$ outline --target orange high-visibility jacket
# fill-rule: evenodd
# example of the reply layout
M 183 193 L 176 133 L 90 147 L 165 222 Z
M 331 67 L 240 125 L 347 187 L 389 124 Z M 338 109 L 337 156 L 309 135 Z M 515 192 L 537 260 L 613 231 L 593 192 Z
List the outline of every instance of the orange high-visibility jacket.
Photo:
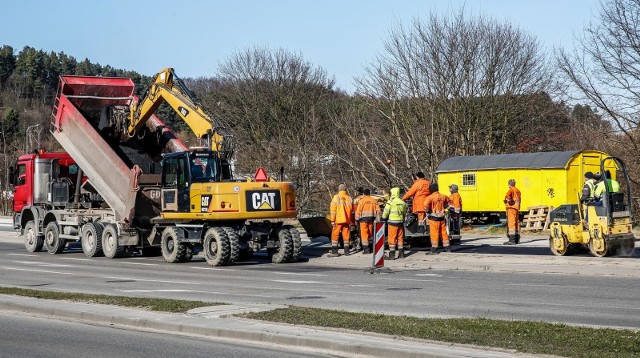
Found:
M 353 203 L 351 198 L 346 191 L 340 191 L 338 194 L 334 195 L 332 201 L 330 205 L 330 220 L 338 224 L 351 224 L 353 221 Z
M 460 194 L 457 192 L 453 193 L 449 196 L 449 197 L 451 204 L 451 206 L 456 210 L 454 211 L 458 213 L 462 211 L 462 200 Z
M 521 198 L 521 191 L 514 186 L 510 187 L 506 195 L 505 194 L 505 199 L 506 209 L 515 209 L 519 211 L 520 210 Z
M 355 214 L 355 220 L 360 220 L 362 219 L 366 221 L 371 221 L 380 215 L 380 209 L 376 199 L 370 196 L 362 196 L 358 202 Z
M 410 189 L 405 194 L 402 198 L 402 200 L 407 200 L 413 196 L 412 213 L 420 212 L 425 212 L 424 205 L 425 199 L 431 194 L 429 189 L 430 183 L 429 181 L 423 178 L 418 178 L 414 183 Z
M 424 202 L 424 208 L 427 213 L 431 212 L 431 216 L 439 218 L 444 218 L 445 210 L 449 205 L 450 201 L 448 197 L 438 192 L 434 192 L 428 196 Z

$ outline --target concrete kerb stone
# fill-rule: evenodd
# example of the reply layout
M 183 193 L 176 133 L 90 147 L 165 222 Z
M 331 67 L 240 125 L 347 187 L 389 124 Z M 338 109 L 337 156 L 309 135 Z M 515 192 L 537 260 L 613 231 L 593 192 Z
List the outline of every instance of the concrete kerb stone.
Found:
M 476 357 L 480 358 L 491 357 L 532 357 L 527 355 L 505 350 L 490 350 L 479 347 L 456 346 L 449 344 L 433 343 L 374 334 L 360 334 L 319 329 L 311 327 L 276 324 L 266 322 L 232 318 L 208 318 L 197 315 L 162 313 L 103 305 L 59 301 L 4 295 L 0 295 L 0 309 L 4 310 L 48 317 L 53 317 L 97 324 L 129 326 L 137 329 L 170 332 L 180 334 L 203 336 L 235 341 L 240 340 L 252 343 L 265 343 L 271 345 L 303 347 L 317 351 L 332 352 L 340 354 L 379 357 Z M 69 308 L 58 307 L 67 304 Z

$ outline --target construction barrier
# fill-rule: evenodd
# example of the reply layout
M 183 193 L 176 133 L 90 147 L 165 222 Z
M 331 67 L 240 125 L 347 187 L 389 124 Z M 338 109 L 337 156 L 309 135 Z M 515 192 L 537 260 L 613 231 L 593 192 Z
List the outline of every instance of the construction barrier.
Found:
M 385 234 L 385 226 L 386 226 L 384 222 L 375 222 L 375 229 L 374 248 L 373 261 L 372 268 L 379 268 L 384 267 L 384 256 Z

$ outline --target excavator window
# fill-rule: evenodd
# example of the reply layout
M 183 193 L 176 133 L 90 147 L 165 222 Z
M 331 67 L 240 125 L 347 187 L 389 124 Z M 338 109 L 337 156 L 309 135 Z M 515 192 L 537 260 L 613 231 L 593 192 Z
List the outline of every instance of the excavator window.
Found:
M 194 182 L 204 183 L 205 182 L 215 182 L 220 180 L 220 166 L 218 157 L 214 154 L 204 156 L 200 155 L 191 158 L 191 181 Z

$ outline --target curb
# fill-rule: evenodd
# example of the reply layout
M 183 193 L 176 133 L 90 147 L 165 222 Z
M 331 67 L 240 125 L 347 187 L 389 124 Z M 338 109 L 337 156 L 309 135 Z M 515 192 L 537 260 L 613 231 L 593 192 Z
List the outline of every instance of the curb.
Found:
M 124 314 L 118 315 L 60 308 L 47 307 L 5 301 L 0 301 L 0 309 L 9 311 L 96 323 L 128 326 L 148 330 L 156 330 L 175 333 L 211 337 L 232 340 L 241 340 L 250 342 L 310 349 L 314 351 L 332 352 L 341 354 L 380 357 L 414 358 L 419 357 L 445 358 L 458 357 L 476 357 L 480 358 L 497 357 L 532 357 L 532 356 L 505 350 L 501 351 L 457 346 L 450 344 L 442 344 L 399 339 L 392 337 L 372 334 L 357 342 L 349 337 L 355 334 L 342 332 L 294 326 L 294 333 L 288 332 L 292 327 L 273 324 L 267 322 L 232 319 L 224 319 L 224 328 L 207 326 L 204 320 L 178 314 L 172 314 L 144 311 L 145 314 L 157 317 L 148 319 L 124 316 L 130 309 L 111 306 L 103 306 L 112 309 L 119 309 Z M 183 322 L 170 322 L 162 317 L 179 320 Z M 238 326 L 250 325 L 253 329 L 243 329 Z M 59 302 L 64 301 L 38 300 L 40 301 Z

